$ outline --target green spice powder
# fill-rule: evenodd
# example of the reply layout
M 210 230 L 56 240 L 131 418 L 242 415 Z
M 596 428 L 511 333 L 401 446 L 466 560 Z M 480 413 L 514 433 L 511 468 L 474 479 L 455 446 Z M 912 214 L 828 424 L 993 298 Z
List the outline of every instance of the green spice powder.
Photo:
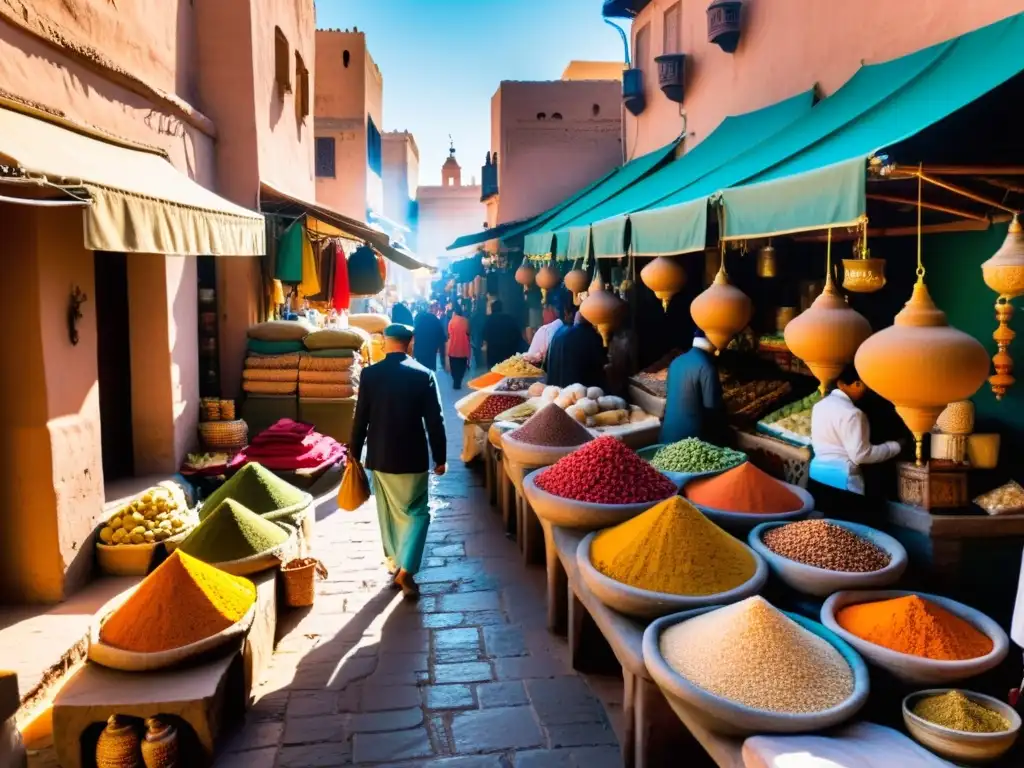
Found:
M 258 463 L 253 462 L 247 464 L 208 497 L 200 511 L 200 517 L 204 518 L 222 502 L 231 498 L 258 515 L 264 515 L 297 505 L 306 500 L 306 493 L 288 483 Z
M 1010 725 L 1006 719 L 997 712 L 972 700 L 959 691 L 954 690 L 943 694 L 924 698 L 913 707 L 913 714 L 938 725 L 954 730 L 971 733 L 994 733 L 1009 730 Z
M 288 533 L 275 523 L 258 515 L 233 499 L 228 499 L 216 507 L 185 540 L 180 547 L 182 551 L 207 563 L 223 563 L 264 553 L 282 544 L 288 537 Z

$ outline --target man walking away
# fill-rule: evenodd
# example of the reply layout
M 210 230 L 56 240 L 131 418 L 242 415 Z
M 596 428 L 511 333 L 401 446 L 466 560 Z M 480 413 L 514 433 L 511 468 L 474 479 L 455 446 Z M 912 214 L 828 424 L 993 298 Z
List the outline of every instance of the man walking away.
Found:
M 547 356 L 546 384 L 563 387 L 576 383 L 589 387 L 605 388 L 607 355 L 600 333 L 579 313 L 577 313 L 572 325 L 559 328 L 551 340 Z
M 488 368 L 492 368 L 522 350 L 524 346 L 522 331 L 518 322 L 510 315 L 504 313 L 501 300 L 495 300 L 491 307 L 491 312 L 484 326 L 484 342 L 486 346 L 486 356 Z
M 385 555 L 394 569 L 394 586 L 401 589 L 408 600 L 420 595 L 413 575 L 420 569 L 430 519 L 428 505 L 428 472 L 432 455 L 435 475 L 442 476 L 446 471 L 446 441 L 444 419 L 435 375 L 407 355 L 414 331 L 406 325 L 392 324 L 385 329 L 385 359 L 363 370 L 356 410 L 350 456 L 359 457 L 366 442 L 367 456 L 364 465 L 371 473 Z
M 467 368 L 470 349 L 469 323 L 461 306 L 455 304 L 453 314 L 448 324 L 448 340 L 447 353 L 454 390 L 462 389 L 462 382 Z
M 715 348 L 699 328 L 695 333 L 692 349 L 677 358 L 669 365 L 666 387 L 666 407 L 659 441 L 665 445 L 687 438 L 694 437 L 723 446 L 726 438 L 726 416 L 721 387 L 714 354 Z
M 429 311 L 425 305 L 421 305 L 415 319 L 414 326 L 415 342 L 413 348 L 413 355 L 418 362 L 430 371 L 436 371 L 439 353 L 443 359 L 446 336 L 445 330 L 439 318 L 433 313 Z

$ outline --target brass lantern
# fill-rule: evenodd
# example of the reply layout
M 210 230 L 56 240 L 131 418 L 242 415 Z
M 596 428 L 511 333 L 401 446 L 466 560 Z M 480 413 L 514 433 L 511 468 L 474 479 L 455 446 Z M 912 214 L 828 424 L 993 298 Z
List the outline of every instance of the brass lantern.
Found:
M 758 251 L 756 266 L 756 273 L 759 278 L 768 279 L 773 278 L 777 276 L 777 257 L 776 250 L 770 241 Z
M 597 276 L 589 288 L 587 297 L 581 304 L 579 310 L 585 319 L 598 329 L 606 348 L 609 344 L 612 332 L 619 323 L 624 306 L 624 302 L 605 289 L 599 278 Z
M 548 263 L 540 269 L 536 276 L 536 282 L 541 290 L 541 300 L 542 304 L 546 304 L 548 291 L 557 287 L 561 281 L 561 277 L 557 270 Z
M 822 292 L 805 312 L 794 318 L 785 326 L 784 335 L 787 346 L 794 356 L 803 361 L 820 382 L 820 392 L 824 395 L 846 365 L 853 361 L 858 348 L 871 334 L 870 324 L 861 314 L 849 307 L 846 299 L 836 288 L 832 280 L 831 269 L 831 229 L 829 232 L 826 282 Z
M 640 275 L 642 281 L 661 300 L 664 310 L 667 311 L 671 298 L 683 288 L 686 282 L 686 271 L 676 260 L 665 257 L 658 257 L 651 261 L 641 270 Z
M 691 304 L 691 315 L 697 327 L 701 329 L 716 348 L 716 352 L 725 348 L 733 337 L 748 325 L 753 313 L 752 301 L 741 290 L 730 284 L 726 273 L 723 254 L 722 264 L 711 286 L 694 299 Z
M 516 282 L 523 286 L 524 294 L 528 291 L 529 287 L 534 284 L 536 273 L 534 267 L 524 260 L 523 263 L 519 266 L 515 273 L 515 278 Z
M 1016 335 L 1010 326 L 1014 311 L 1011 301 L 1024 293 L 1024 231 L 1016 213 L 1011 222 L 1006 239 L 998 251 L 982 265 L 983 277 L 986 284 L 999 295 L 995 305 L 996 317 L 999 324 L 993 335 L 999 349 L 993 359 L 994 375 L 988 379 L 997 400 L 1002 398 L 1015 381 L 1012 375 L 1013 365 L 1008 349 Z
M 843 288 L 848 291 L 856 293 L 873 293 L 884 287 L 886 283 L 885 270 L 885 260 L 871 257 L 867 244 L 867 226 L 865 222 L 864 229 L 864 239 L 854 247 L 854 258 L 848 259 L 843 259 Z

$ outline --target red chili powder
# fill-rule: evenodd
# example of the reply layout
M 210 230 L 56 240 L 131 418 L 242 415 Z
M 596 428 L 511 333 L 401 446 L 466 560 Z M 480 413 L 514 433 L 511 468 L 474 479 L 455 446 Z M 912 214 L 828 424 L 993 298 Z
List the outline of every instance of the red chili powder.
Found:
M 604 436 L 591 441 L 536 476 L 536 483 L 542 490 L 557 496 L 584 502 L 610 504 L 626 504 L 661 501 L 677 493 L 675 484 L 656 470 L 620 441 L 610 436 Z
M 803 501 L 784 485 L 749 462 L 745 462 L 739 466 L 722 474 L 692 481 L 684 487 L 683 495 L 692 502 L 717 510 L 753 514 L 776 514 L 796 511 L 802 507 Z

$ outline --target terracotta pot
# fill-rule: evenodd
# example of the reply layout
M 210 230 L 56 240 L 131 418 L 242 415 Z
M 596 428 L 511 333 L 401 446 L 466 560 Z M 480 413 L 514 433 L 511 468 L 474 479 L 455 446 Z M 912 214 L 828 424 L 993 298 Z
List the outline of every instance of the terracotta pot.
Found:
M 644 284 L 654 292 L 657 297 L 662 301 L 663 309 L 667 311 L 671 298 L 683 288 L 686 282 L 686 271 L 676 260 L 665 257 L 658 257 L 645 266 L 641 271 L 640 276 Z
M 601 334 L 605 347 L 609 344 L 612 332 L 619 322 L 624 303 L 609 292 L 592 284 L 587 297 L 580 306 L 580 311 L 585 319 L 597 328 Z
M 112 714 L 100 735 L 96 747 L 96 762 L 97 768 L 144 768 L 141 750 L 141 740 L 139 729 L 130 721 Z
M 823 291 L 812 304 L 809 309 L 793 319 L 786 325 L 784 335 L 787 346 L 794 356 L 803 361 L 819 381 L 822 394 L 826 393 L 846 365 L 853 361 L 858 348 L 871 334 L 870 324 L 862 315 L 850 308 L 845 298 L 828 278 Z
M 146 721 L 147 732 L 141 746 L 143 760 L 146 768 L 177 768 L 179 761 L 179 743 L 177 729 L 172 725 L 155 718 L 151 718 Z
M 524 261 L 515 272 L 515 278 L 516 282 L 523 286 L 524 292 L 526 292 L 530 286 L 534 284 L 536 273 L 533 267 Z
M 1011 223 L 1004 243 L 992 257 L 982 264 L 983 277 L 985 284 L 1002 297 L 1012 299 L 1024 294 L 1024 230 L 1015 214 Z
M 697 327 L 701 329 L 718 350 L 725 349 L 732 338 L 749 324 L 753 311 L 752 301 L 741 291 L 730 283 L 724 269 L 720 269 L 712 285 L 694 299 L 691 305 L 691 315 Z
M 557 287 L 561 281 L 561 277 L 557 270 L 549 264 L 541 268 L 535 277 L 537 285 L 541 288 L 542 296 L 542 304 L 547 302 L 547 292 Z
M 588 273 L 581 269 L 574 269 L 565 275 L 564 281 L 566 288 L 574 294 L 578 294 L 586 290 L 590 280 Z

